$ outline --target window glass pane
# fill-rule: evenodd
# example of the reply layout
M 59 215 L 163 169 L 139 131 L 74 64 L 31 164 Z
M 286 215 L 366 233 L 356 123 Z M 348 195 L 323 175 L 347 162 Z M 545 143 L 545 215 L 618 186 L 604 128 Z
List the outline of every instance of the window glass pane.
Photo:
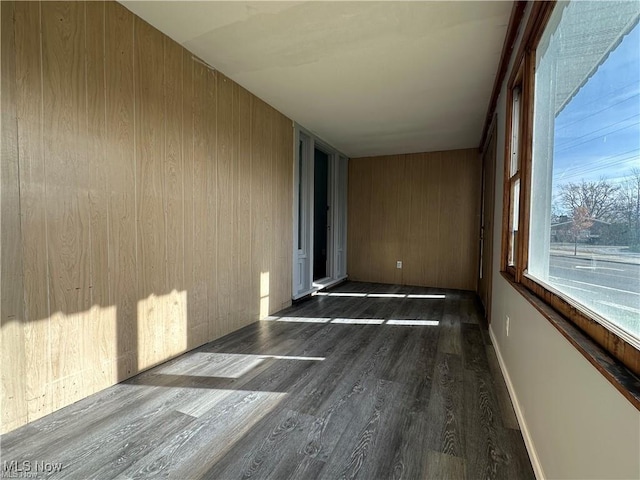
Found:
M 637 346 L 640 336 L 640 29 L 638 25 L 640 2 L 581 2 L 559 3 L 554 11 L 536 52 L 536 61 L 531 192 L 531 216 L 528 275 L 545 282 L 601 317 L 610 328 L 621 328 Z
M 512 266 L 516 264 L 515 247 L 517 244 L 517 236 L 519 220 L 520 179 L 518 179 L 511 183 L 511 192 L 510 196 L 511 200 L 511 205 L 509 219 L 509 252 L 508 265 Z
M 518 170 L 518 160 L 519 138 L 520 114 L 521 110 L 520 106 L 521 102 L 521 88 L 518 86 L 513 89 L 513 97 L 511 131 L 510 156 L 510 176 L 513 176 Z

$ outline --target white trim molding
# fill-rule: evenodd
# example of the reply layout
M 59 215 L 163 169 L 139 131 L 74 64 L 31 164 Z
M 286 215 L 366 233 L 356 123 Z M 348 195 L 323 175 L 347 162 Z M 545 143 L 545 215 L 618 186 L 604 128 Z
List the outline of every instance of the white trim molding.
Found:
M 543 480 L 546 478 L 531 436 L 511 379 L 502 356 L 492 329 L 489 327 L 489 333 L 496 356 L 510 396 L 518 422 L 522 433 L 526 448 L 530 458 L 535 475 L 538 480 Z

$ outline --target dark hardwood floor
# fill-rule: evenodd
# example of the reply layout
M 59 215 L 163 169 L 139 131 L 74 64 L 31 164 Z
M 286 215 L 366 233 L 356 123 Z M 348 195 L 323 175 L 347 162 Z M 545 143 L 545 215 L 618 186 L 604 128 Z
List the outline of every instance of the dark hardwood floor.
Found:
M 38 470 L 62 470 L 50 472 L 39 471 L 30 478 L 90 478 L 335 479 L 339 478 L 384 479 L 496 478 L 515 479 L 534 478 L 532 467 L 474 293 L 467 292 L 349 282 L 202 347 L 32 423 L 0 437 L 1 476 L 7 477 L 28 465 L 32 475 Z

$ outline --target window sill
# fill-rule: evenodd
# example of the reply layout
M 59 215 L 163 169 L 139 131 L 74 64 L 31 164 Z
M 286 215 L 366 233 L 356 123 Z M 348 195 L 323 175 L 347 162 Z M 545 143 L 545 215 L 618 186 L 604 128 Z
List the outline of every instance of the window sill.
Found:
M 505 272 L 501 272 L 504 279 L 517 291 L 569 341 L 620 393 L 632 403 L 636 409 L 640 410 L 640 379 L 586 335 L 573 324 L 523 286 L 515 282 L 512 276 Z

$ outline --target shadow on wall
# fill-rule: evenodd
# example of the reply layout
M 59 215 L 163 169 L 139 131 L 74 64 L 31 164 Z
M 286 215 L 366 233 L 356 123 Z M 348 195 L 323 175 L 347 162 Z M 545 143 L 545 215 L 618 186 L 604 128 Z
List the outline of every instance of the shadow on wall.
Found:
M 118 309 L 118 305 L 94 305 L 85 311 L 57 311 L 49 317 L 23 323 L 24 335 L 24 359 L 13 359 L 17 361 L 25 360 L 26 374 L 23 378 L 26 395 L 27 417 L 23 424 L 34 420 L 116 383 L 120 382 L 223 335 L 269 315 L 268 272 L 262 272 L 256 279 L 261 286 L 258 296 L 246 301 L 248 305 L 246 316 L 237 324 L 232 324 L 231 319 L 221 317 L 218 311 L 209 312 L 199 318 L 191 306 L 200 301 L 194 292 L 174 289 L 166 294 L 149 294 L 138 300 L 133 317 Z M 20 398 L 12 397 L 4 391 L 3 411 L 18 411 L 22 406 L 12 404 Z M 12 322 L 3 321 L 2 332 L 8 331 Z M 9 423 L 4 426 L 8 431 L 18 426 Z M 12 373 L 4 370 L 3 378 Z M 7 340 L 3 337 L 3 347 Z
M 291 303 L 291 238 L 281 232 L 291 232 L 293 132 L 290 120 L 227 78 L 194 59 L 193 55 L 115 2 L 2 2 L 1 6 L 2 36 L 2 307 L 2 431 L 11 430 L 183 352 L 239 328 Z

